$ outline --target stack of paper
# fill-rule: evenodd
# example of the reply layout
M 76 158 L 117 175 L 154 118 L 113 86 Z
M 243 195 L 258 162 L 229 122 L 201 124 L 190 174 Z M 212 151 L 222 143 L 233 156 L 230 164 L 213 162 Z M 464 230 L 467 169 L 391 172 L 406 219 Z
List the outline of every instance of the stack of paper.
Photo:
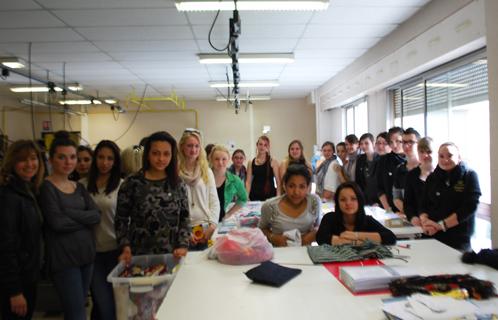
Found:
M 419 294 L 415 294 L 409 297 L 389 299 L 385 300 L 383 306 L 383 311 L 389 319 L 416 320 L 422 319 L 431 320 L 456 319 L 495 319 L 491 316 L 497 313 L 497 299 L 484 304 L 480 301 L 468 300 L 457 300 L 453 298 L 444 296 L 431 296 Z
M 340 270 L 339 276 L 342 282 L 353 292 L 359 292 L 386 289 L 389 287 L 389 283 L 393 280 L 403 277 L 415 276 L 419 274 L 409 267 L 401 266 L 395 266 L 378 265 L 374 266 L 361 266 L 341 267 Z

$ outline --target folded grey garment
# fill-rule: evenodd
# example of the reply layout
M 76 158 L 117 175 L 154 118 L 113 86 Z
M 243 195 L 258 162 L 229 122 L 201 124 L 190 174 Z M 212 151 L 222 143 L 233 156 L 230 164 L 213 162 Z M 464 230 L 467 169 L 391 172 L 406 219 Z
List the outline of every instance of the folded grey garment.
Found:
M 350 244 L 338 245 L 331 245 L 325 244 L 318 246 L 308 246 L 307 250 L 311 260 L 315 263 L 338 262 L 355 261 L 375 258 L 379 259 L 392 258 L 393 256 L 392 252 L 385 246 L 368 241 L 365 241 L 362 245 L 354 246 Z

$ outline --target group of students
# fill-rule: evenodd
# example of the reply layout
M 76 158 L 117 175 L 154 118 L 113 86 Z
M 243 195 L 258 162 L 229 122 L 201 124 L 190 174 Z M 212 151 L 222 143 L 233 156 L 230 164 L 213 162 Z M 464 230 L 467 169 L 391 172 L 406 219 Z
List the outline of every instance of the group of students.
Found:
M 30 319 L 36 302 L 36 287 L 42 265 L 51 277 L 61 301 L 65 319 L 85 319 L 85 301 L 88 290 L 92 293 L 93 304 L 92 319 L 115 319 L 115 311 L 112 288 L 105 278 L 120 260 L 130 262 L 133 255 L 162 253 L 171 253 L 176 257 L 185 256 L 189 250 L 201 250 L 206 248 L 219 222 L 231 216 L 249 200 L 263 201 L 259 227 L 274 246 L 288 246 L 293 234 L 298 234 L 300 245 L 308 245 L 315 241 L 321 244 L 359 244 L 367 240 L 384 244 L 393 244 L 396 240 L 394 234 L 365 213 L 364 206 L 378 203 L 388 210 L 401 211 L 414 223 L 422 226 L 426 234 L 455 247 L 464 248 L 469 242 L 474 213 L 480 193 L 476 174 L 461 163 L 457 147 L 449 142 L 439 147 L 439 165 L 434 169 L 431 165 L 431 139 L 419 140 L 419 136 L 408 129 L 392 128 L 389 133 L 378 135 L 375 147 L 372 134 L 365 134 L 359 140 L 350 134 L 344 143 L 339 143 L 336 157 L 333 143 L 327 142 L 322 146 L 323 160 L 314 171 L 305 158 L 301 141 L 295 140 L 289 144 L 287 158 L 280 164 L 270 156 L 270 139 L 263 135 L 256 141 L 257 156 L 244 166 L 245 154 L 239 149 L 233 152 L 229 168 L 230 153 L 224 146 L 216 145 L 207 153 L 202 146 L 202 137 L 199 131 L 192 129 L 185 130 L 178 143 L 173 136 L 163 131 L 154 133 L 141 141 L 141 169 L 123 178 L 121 153 L 117 145 L 109 140 L 100 141 L 94 150 L 77 146 L 66 132 L 58 132 L 49 149 L 50 174 L 46 177 L 43 157 L 35 143 L 28 140 L 15 141 L 7 151 L 0 174 L 0 300 L 4 319 Z M 320 221 L 322 199 L 335 199 L 335 212 L 328 213 Z M 403 205 L 396 206 L 395 188 L 401 189 Z M 420 164 L 410 161 L 418 142 Z M 313 176 L 316 180 L 316 194 L 310 193 Z M 198 226 L 202 232 L 191 232 Z
M 394 127 L 376 136 L 376 141 L 370 133 L 363 134 L 359 139 L 354 135 L 347 135 L 344 143 L 345 155 L 337 154 L 337 159 L 333 154 L 333 145 L 330 141 L 323 144 L 322 150 L 325 160 L 317 169 L 317 192 L 325 199 L 331 198 L 338 185 L 344 180 L 355 181 L 364 193 L 366 204 L 382 206 L 387 212 L 396 212 L 399 216 L 408 220 L 414 225 L 422 227 L 425 236 L 432 237 L 456 249 L 464 251 L 470 249 L 470 239 L 474 230 L 475 216 L 481 194 L 477 174 L 462 162 L 459 149 L 455 144 L 450 142 L 444 143 L 437 148 L 437 159 L 433 154 L 433 140 L 429 137 L 422 138 L 414 128 L 403 129 L 399 127 Z

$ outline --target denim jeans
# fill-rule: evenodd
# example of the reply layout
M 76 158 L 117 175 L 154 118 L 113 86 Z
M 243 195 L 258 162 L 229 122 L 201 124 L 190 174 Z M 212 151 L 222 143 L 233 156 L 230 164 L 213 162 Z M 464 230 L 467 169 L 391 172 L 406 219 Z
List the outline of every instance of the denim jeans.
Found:
M 67 268 L 52 274 L 54 284 L 62 304 L 65 320 L 86 320 L 86 313 L 85 304 L 90 285 L 91 278 L 93 270 L 93 264 L 89 264 L 78 267 Z
M 107 252 L 97 252 L 94 264 L 94 270 L 91 285 L 91 289 L 93 305 L 92 314 L 92 320 L 116 320 L 115 305 L 112 284 L 107 281 L 107 276 L 118 263 L 119 250 L 114 250 Z

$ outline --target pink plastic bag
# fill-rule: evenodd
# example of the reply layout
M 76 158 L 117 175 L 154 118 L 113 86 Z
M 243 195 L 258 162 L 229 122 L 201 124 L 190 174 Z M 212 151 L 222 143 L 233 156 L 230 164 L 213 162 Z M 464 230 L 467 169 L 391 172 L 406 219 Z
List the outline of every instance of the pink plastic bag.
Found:
M 214 245 L 210 250 L 209 257 L 213 259 L 217 258 L 221 263 L 233 265 L 254 264 L 269 260 L 273 257 L 273 250 L 272 246 L 267 240 L 262 231 L 258 228 L 243 228 L 232 230 L 226 235 L 217 239 Z

